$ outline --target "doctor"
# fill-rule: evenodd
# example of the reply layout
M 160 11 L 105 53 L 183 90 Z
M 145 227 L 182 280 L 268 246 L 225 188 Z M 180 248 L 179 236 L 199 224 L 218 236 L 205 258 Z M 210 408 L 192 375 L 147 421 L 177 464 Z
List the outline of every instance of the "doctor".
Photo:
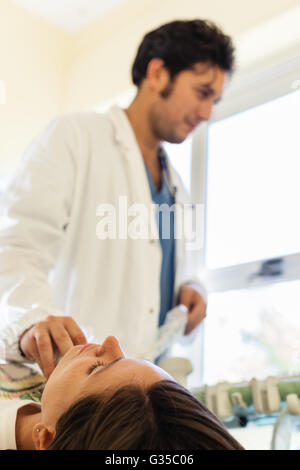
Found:
M 129 356 L 142 356 L 155 340 L 159 326 L 165 323 L 168 311 L 176 304 L 184 304 L 189 311 L 185 334 L 189 335 L 206 316 L 205 289 L 187 269 L 184 240 L 174 239 L 175 225 L 173 216 L 168 239 L 163 237 L 158 223 L 156 237 L 131 237 L 123 229 L 115 236 L 108 236 L 99 229 L 103 215 L 112 208 L 115 215 L 120 213 L 120 200 L 130 209 L 138 204 L 150 211 L 153 204 L 184 204 L 188 199 L 180 178 L 170 164 L 161 146 L 161 142 L 181 143 L 200 123 L 209 119 L 214 105 L 221 97 L 225 83 L 233 68 L 233 47 L 230 39 L 209 21 L 174 21 L 146 34 L 139 48 L 132 69 L 133 82 L 138 88 L 136 97 L 126 111 L 115 105 L 107 114 L 79 113 L 57 118 L 35 139 L 25 153 L 20 166 L 1 201 L 0 249 L 0 354 L 6 359 L 21 361 L 36 360 L 47 378 L 54 368 L 55 348 L 63 355 L 74 345 L 86 343 L 89 332 L 101 342 L 108 335 L 117 335 Z M 124 221 L 116 220 L 119 228 Z

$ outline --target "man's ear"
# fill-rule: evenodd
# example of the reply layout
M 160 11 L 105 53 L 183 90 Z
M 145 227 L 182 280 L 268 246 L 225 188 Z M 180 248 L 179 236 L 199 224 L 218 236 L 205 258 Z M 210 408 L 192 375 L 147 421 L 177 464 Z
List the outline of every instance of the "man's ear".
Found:
M 153 90 L 159 92 L 168 84 L 170 80 L 170 76 L 169 72 L 166 68 L 163 60 L 158 58 L 154 58 L 149 61 L 147 68 L 146 77 L 149 87 Z
M 32 437 L 35 447 L 36 450 L 46 450 L 52 442 L 53 441 L 55 436 L 55 432 L 48 429 L 44 424 L 40 423 L 34 426 L 32 433 Z

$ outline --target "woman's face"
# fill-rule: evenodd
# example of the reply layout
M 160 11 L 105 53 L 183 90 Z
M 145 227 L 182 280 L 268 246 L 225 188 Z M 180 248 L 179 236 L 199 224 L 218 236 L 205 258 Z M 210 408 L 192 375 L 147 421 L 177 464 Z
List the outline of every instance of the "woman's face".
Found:
M 158 381 L 166 379 L 173 380 L 168 374 L 158 367 L 147 361 L 142 360 L 128 359 L 125 356 L 116 337 L 108 336 L 102 345 L 92 344 L 78 345 L 69 350 L 61 359 L 46 384 L 42 397 L 42 413 L 45 420 L 49 423 L 54 424 L 62 413 L 68 409 L 73 403 L 87 395 L 104 392 L 106 389 L 115 390 L 125 385 L 132 384 L 138 384 L 146 387 Z

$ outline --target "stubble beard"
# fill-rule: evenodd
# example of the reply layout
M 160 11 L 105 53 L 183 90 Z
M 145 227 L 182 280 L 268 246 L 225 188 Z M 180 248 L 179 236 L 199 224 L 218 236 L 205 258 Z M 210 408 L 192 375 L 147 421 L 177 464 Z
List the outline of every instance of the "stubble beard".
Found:
M 166 121 L 163 116 L 159 111 L 155 109 L 151 109 L 149 113 L 149 121 L 152 131 L 155 136 L 159 141 L 177 144 L 182 143 L 186 138 L 178 136 L 171 124 Z
M 152 131 L 156 138 L 160 141 L 177 144 L 181 143 L 186 139 L 177 135 L 175 131 L 170 122 L 167 122 L 163 114 L 160 110 L 159 104 L 154 104 L 149 112 L 149 121 Z M 160 93 L 160 95 L 163 100 L 167 100 L 170 96 L 173 90 L 174 83 L 171 80 L 168 85 Z

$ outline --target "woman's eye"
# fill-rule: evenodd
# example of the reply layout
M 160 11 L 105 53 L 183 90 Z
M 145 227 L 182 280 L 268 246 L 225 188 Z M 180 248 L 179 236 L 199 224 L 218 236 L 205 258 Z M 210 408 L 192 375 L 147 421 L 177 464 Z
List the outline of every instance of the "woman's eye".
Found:
M 88 376 L 89 375 L 98 367 L 104 366 L 103 362 L 99 361 L 98 361 L 91 366 L 89 368 L 87 372 Z

